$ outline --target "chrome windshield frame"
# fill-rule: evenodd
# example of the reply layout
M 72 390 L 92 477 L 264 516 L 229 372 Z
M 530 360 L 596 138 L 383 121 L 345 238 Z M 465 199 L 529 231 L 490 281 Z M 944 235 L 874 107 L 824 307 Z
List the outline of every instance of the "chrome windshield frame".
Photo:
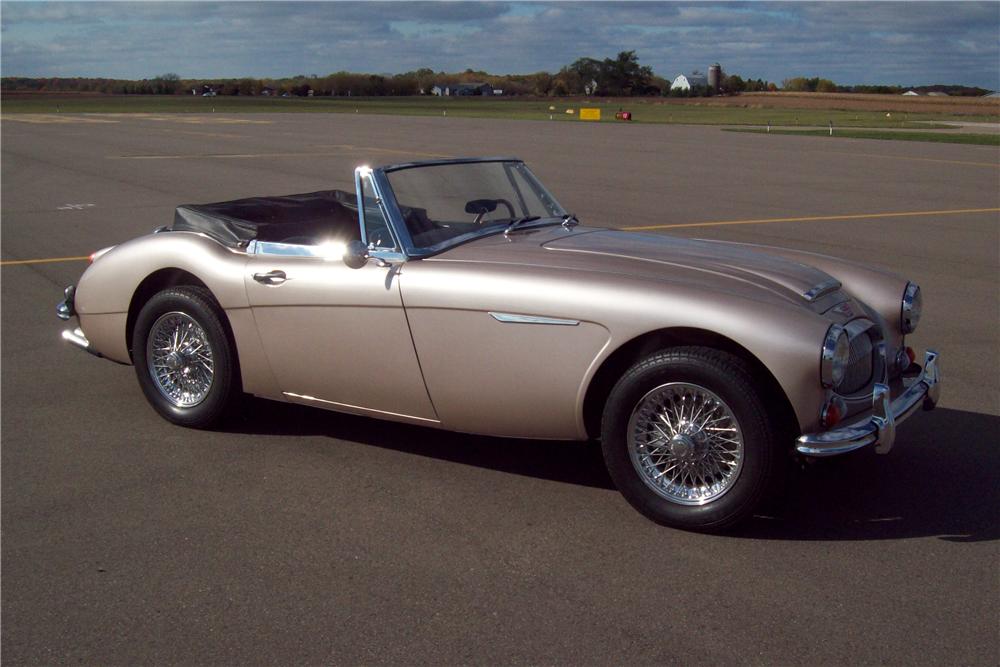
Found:
M 395 262 L 405 261 L 409 255 L 407 251 L 413 245 L 410 237 L 400 214 L 391 195 L 391 189 L 380 168 L 371 168 L 367 166 L 360 166 L 355 169 L 355 184 L 361 240 L 368 248 L 370 256 L 380 258 L 386 261 Z M 370 247 L 367 236 L 366 214 L 365 210 L 363 181 L 364 177 L 370 177 L 375 201 L 387 223 L 390 234 L 394 239 L 395 248 L 387 249 Z
M 516 163 L 526 169 L 530 175 L 531 186 L 538 189 L 539 195 L 561 210 L 565 210 L 558 201 L 544 186 L 525 164 L 523 160 L 513 157 L 484 157 L 480 158 L 461 158 L 432 160 L 389 165 L 371 169 L 371 175 L 378 199 L 394 236 L 402 252 L 395 255 L 402 260 L 428 257 L 449 250 L 452 246 L 431 249 L 415 245 L 407 227 L 388 178 L 389 174 L 396 171 L 426 167 L 497 162 L 506 163 Z M 504 229 L 493 229 L 471 239 L 464 239 L 455 243 L 457 245 L 479 238 L 503 233 Z M 356 184 L 360 191 L 360 181 L 356 171 Z

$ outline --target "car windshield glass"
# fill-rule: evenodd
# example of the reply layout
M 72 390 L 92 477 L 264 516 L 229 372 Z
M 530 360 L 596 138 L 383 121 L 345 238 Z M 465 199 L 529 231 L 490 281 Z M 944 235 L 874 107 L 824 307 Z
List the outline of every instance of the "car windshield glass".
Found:
M 479 236 L 503 232 L 514 222 L 520 220 L 519 229 L 550 220 L 560 223 L 565 211 L 534 177 L 523 163 L 516 161 L 493 161 L 426 165 L 389 171 L 387 177 L 403 218 L 415 247 L 422 251 L 434 252 Z

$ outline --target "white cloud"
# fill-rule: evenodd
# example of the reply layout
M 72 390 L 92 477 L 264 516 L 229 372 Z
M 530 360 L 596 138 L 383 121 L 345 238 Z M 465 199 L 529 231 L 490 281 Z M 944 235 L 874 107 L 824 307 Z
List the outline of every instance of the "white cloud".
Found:
M 580 57 L 609 57 L 621 50 L 636 50 L 641 62 L 667 78 L 720 60 L 728 71 L 777 81 L 794 75 L 821 76 L 843 83 L 963 83 L 1000 88 L 1000 2 L 920 3 L 701 3 L 629 2 L 539 3 L 499 2 L 157 2 L 123 3 L 91 2 L 2 2 L 2 73 L 6 76 L 96 76 L 139 78 L 173 70 L 186 77 L 280 76 L 338 71 L 399 72 L 426 66 L 438 70 L 484 69 L 496 73 L 554 71 Z

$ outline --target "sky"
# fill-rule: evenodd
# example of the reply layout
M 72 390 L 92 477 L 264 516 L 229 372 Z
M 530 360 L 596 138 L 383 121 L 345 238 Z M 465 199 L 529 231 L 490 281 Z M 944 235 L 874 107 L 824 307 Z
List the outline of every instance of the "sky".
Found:
M 939 83 L 973 85 L 993 90 L 1000 88 L 1000 2 L 351 2 L 27 2 L 0 1 L 0 72 L 4 76 L 147 78 L 170 72 L 189 78 L 278 77 L 339 72 L 398 73 L 428 67 L 438 71 L 484 70 L 496 74 L 555 71 L 581 57 L 612 58 L 621 50 L 635 50 L 640 62 L 667 79 L 720 61 L 727 73 L 779 82 L 794 76 L 819 76 L 843 84 L 921 85 Z

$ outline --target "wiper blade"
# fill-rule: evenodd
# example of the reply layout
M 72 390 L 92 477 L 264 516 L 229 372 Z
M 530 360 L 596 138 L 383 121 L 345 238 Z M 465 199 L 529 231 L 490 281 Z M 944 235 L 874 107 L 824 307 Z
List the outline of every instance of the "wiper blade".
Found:
M 532 216 L 523 216 L 512 221 L 504 230 L 504 236 L 507 236 L 512 231 L 522 224 L 539 220 L 541 216 L 536 215 Z

